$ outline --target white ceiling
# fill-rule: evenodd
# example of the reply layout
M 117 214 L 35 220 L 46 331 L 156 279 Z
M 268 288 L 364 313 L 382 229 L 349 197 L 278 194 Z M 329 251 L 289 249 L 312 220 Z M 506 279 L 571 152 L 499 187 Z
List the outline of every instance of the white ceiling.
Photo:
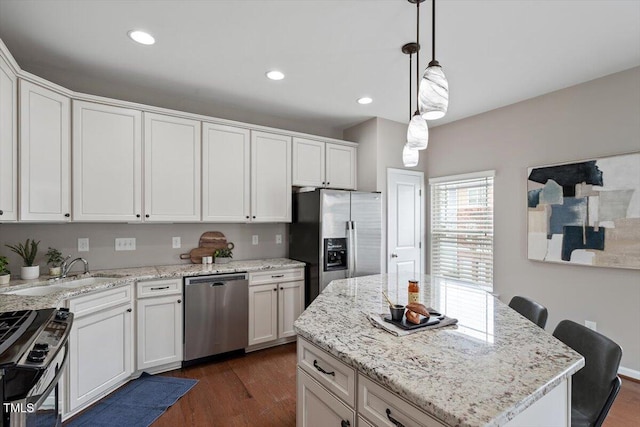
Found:
M 0 35 L 22 68 L 75 90 L 84 91 L 93 81 L 171 97 L 184 97 L 237 110 L 309 122 L 338 130 L 375 116 L 403 122 L 409 121 L 408 79 L 408 57 L 400 52 L 401 45 L 415 40 L 415 7 L 406 0 L 188 1 L 0 0 Z M 440 0 L 437 4 L 437 56 L 447 75 L 451 90 L 449 115 L 431 125 L 445 123 L 640 65 L 640 0 Z M 421 8 L 422 69 L 431 57 L 431 5 L 428 0 Z M 156 37 L 157 43 L 150 47 L 134 44 L 126 35 L 130 29 L 145 29 Z M 263 74 L 274 67 L 283 71 L 287 77 L 281 82 L 271 82 Z M 368 107 L 357 104 L 355 100 L 366 94 L 375 100 Z

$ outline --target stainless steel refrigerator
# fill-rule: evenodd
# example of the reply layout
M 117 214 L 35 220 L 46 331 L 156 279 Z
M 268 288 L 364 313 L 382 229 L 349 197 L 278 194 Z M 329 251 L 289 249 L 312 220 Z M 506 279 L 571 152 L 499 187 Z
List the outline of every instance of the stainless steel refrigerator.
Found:
M 313 191 L 293 193 L 293 215 L 289 238 L 289 258 L 307 263 L 305 275 L 305 306 L 309 305 L 332 280 L 376 274 L 381 273 L 381 194 L 377 192 L 365 192 L 319 189 Z

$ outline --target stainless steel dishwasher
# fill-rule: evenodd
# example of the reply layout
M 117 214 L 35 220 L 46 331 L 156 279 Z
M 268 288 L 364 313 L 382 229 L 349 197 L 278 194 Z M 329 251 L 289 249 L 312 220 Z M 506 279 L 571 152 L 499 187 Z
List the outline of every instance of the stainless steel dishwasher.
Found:
M 184 312 L 184 361 L 186 362 L 217 354 L 246 348 L 248 344 L 248 273 L 233 273 L 185 278 L 184 297 L 185 301 Z

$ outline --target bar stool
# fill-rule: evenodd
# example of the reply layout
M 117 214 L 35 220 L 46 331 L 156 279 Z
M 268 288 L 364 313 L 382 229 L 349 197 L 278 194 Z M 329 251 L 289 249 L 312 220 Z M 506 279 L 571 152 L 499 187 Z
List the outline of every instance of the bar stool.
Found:
M 548 313 L 546 307 L 528 298 L 520 296 L 514 296 L 509 303 L 509 307 L 510 307 L 535 324 L 544 329 L 547 321 Z

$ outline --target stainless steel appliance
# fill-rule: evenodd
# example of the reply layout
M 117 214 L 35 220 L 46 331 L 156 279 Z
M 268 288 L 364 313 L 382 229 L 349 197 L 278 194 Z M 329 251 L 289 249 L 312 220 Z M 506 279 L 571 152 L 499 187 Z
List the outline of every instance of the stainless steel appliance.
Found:
M 246 348 L 248 344 L 248 273 L 233 273 L 185 278 L 184 295 L 185 304 L 184 319 L 184 360 L 188 365 L 198 359 L 218 354 Z
M 377 192 L 364 192 L 322 189 L 317 189 L 313 191 L 293 193 L 293 221 L 290 226 L 289 247 L 289 257 L 306 263 L 305 282 L 305 306 L 308 306 L 327 285 L 333 280 L 381 273 L 381 225 L 382 217 L 381 194 Z
M 58 388 L 58 381 L 67 361 L 68 336 L 72 327 L 73 315 L 65 309 L 45 309 L 43 310 L 25 310 L 0 313 L 0 398 L 2 405 L 0 423 L 1 427 L 44 426 L 60 426 L 62 408 Z

